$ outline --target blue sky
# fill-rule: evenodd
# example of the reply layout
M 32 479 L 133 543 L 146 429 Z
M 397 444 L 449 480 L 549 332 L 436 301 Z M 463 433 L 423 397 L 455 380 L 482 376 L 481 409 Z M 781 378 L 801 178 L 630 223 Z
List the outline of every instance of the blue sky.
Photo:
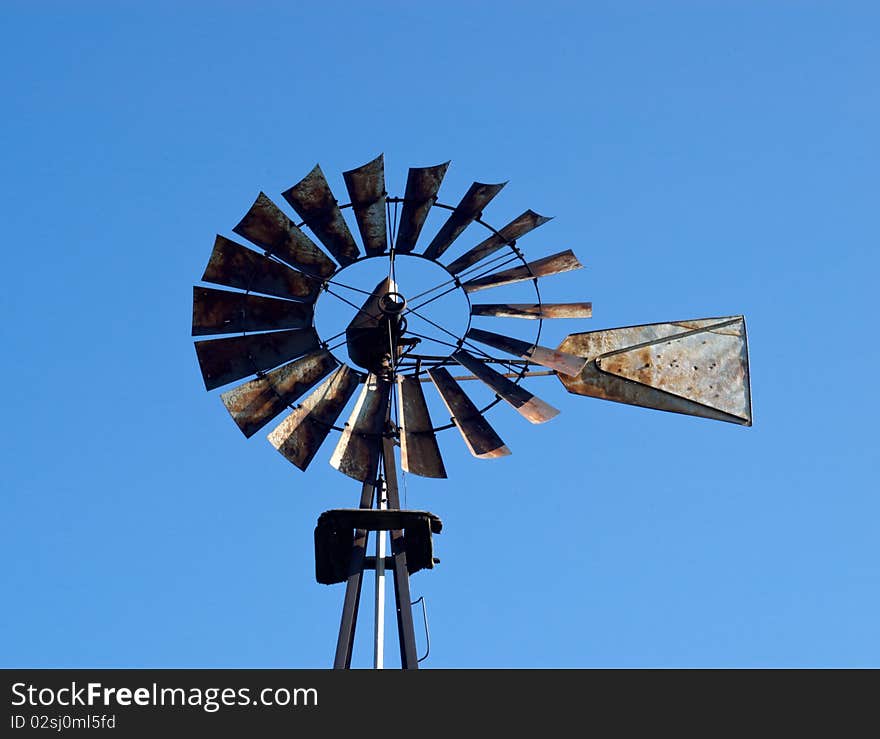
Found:
M 445 484 L 407 476 L 406 501 L 443 517 L 439 568 L 413 577 L 413 593 L 428 600 L 432 647 L 426 667 L 749 666 L 879 666 L 880 597 L 876 343 L 868 330 L 878 288 L 878 10 L 874 3 L 763 2 L 571 3 L 109 3 L 11 2 L 4 4 L 2 147 L 5 279 L 0 295 L 3 381 L 0 661 L 3 666 L 325 667 L 331 662 L 343 589 L 313 582 L 312 529 L 321 510 L 355 505 L 360 487 L 328 466 L 329 442 L 305 475 L 291 466 L 259 435 L 245 442 L 214 393 L 205 393 L 189 334 L 191 288 L 203 271 L 216 232 L 227 235 L 261 189 L 276 198 L 320 161 L 338 195 L 344 192 L 340 173 L 385 152 L 389 193 L 402 194 L 407 168 L 453 160 L 440 199 L 454 204 L 472 181 L 510 181 L 485 215 L 499 225 L 529 207 L 556 218 L 520 243 L 534 257 L 572 247 L 587 268 L 546 281 L 545 297 L 594 301 L 593 319 L 547 323 L 546 344 L 571 332 L 659 321 L 745 313 L 749 332 L 755 424 L 751 429 L 569 396 L 554 378 L 535 378 L 528 387 L 564 412 L 538 428 L 500 407 L 489 418 L 515 453 L 494 463 L 472 459 L 454 429 L 440 438 L 450 478 Z M 369 665 L 367 600 L 354 663 Z

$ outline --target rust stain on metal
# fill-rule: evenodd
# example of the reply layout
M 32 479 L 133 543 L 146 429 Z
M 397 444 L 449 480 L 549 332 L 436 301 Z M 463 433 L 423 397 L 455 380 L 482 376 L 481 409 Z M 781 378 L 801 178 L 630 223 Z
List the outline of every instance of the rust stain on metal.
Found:
M 470 339 L 493 347 L 505 352 L 550 368 L 567 375 L 577 375 L 584 367 L 586 360 L 571 353 L 531 344 L 527 342 L 502 335 L 478 329 L 470 329 L 466 335 Z
M 452 354 L 452 358 L 471 372 L 531 423 L 538 424 L 546 422 L 559 414 L 559 410 L 529 392 L 466 351 L 460 350 Z
M 345 266 L 359 257 L 359 251 L 335 198 L 319 165 L 317 165 L 306 177 L 283 193 L 285 199 L 341 265 Z
M 751 411 L 747 343 L 743 316 L 652 324 L 570 335 L 562 343 L 559 349 L 577 353 L 590 361 L 577 377 L 559 377 L 569 392 L 635 405 L 747 425 L 751 425 Z
M 449 161 L 436 166 L 409 169 L 403 204 L 396 237 L 395 252 L 408 253 L 414 249 L 427 216 L 436 199 L 442 181 L 449 165 Z
M 211 390 L 260 371 L 265 371 L 318 348 L 320 342 L 314 329 L 308 328 L 200 341 L 194 344 L 207 390 Z
M 421 476 L 444 479 L 447 477 L 420 381 L 415 377 L 398 375 L 398 397 L 400 430 L 401 464 L 404 470 Z
M 350 477 L 363 482 L 369 477 L 372 462 L 377 445 L 381 443 L 381 435 L 385 426 L 390 388 L 390 383 L 370 373 L 330 460 L 332 466 Z
M 195 286 L 193 290 L 193 309 L 192 336 L 228 333 L 249 332 L 290 328 L 304 328 L 311 325 L 314 310 L 310 304 Z
M 472 304 L 471 314 L 475 316 L 487 316 L 508 318 L 537 319 L 590 318 L 592 314 L 592 304 L 588 302 L 577 302 L 573 303 L 512 304 Z
M 428 370 L 428 373 L 438 391 L 454 422 L 472 455 L 481 459 L 490 459 L 510 455 L 510 451 L 485 418 L 458 384 L 444 367 L 436 367 Z
M 268 440 L 284 457 L 301 470 L 305 471 L 328 435 L 339 416 L 360 383 L 358 374 L 346 365 L 342 365 L 321 384 L 285 419 L 268 435 Z
M 376 159 L 358 168 L 343 173 L 344 178 L 363 242 L 366 254 L 370 256 L 381 254 L 387 250 L 386 215 L 386 196 L 384 172 L 384 157 L 380 154 Z
M 492 235 L 448 265 L 447 269 L 454 274 L 458 274 L 469 267 L 481 261 L 507 244 L 514 242 L 521 237 L 552 219 L 538 214 L 531 210 L 528 210 L 502 228 L 498 233 Z
M 243 384 L 222 394 L 221 399 L 235 422 L 246 437 L 250 437 L 287 408 L 290 404 L 301 396 L 335 368 L 338 363 L 329 352 L 322 349 L 280 367 L 256 379 Z
M 476 219 L 480 217 L 483 210 L 507 183 L 489 184 L 474 182 L 424 252 L 424 256 L 433 259 L 439 258 L 468 226 Z
M 312 303 L 320 290 L 320 283 L 311 278 L 284 265 L 268 258 L 224 237 L 218 235 L 208 264 L 201 280 L 207 282 Z
M 570 249 L 562 252 L 516 267 L 465 282 L 462 286 L 466 293 L 470 293 L 489 288 L 526 281 L 538 277 L 544 277 L 582 268 L 582 265 Z
M 254 243 L 288 264 L 306 273 L 323 278 L 329 277 L 336 269 L 335 263 L 278 208 L 262 191 L 252 206 L 239 223 L 233 228 L 234 232 Z

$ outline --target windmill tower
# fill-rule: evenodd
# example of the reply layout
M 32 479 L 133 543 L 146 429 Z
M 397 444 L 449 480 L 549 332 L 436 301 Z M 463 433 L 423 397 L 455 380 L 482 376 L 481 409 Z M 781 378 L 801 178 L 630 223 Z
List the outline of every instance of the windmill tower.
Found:
M 296 222 L 262 192 L 233 231 L 256 249 L 218 235 L 202 281 L 230 289 L 194 286 L 193 336 L 226 336 L 196 341 L 195 348 L 208 391 L 254 376 L 219 396 L 237 425 L 248 438 L 286 412 L 290 413 L 267 435 L 274 448 L 304 472 L 331 432 L 339 434 L 329 464 L 362 484 L 358 508 L 325 511 L 316 528 L 316 577 L 323 583 L 347 583 L 334 666 L 349 668 L 365 568 L 376 570 L 376 665 L 381 667 L 385 571 L 392 573 L 402 667 L 415 670 L 417 661 L 408 575 L 434 566 L 432 538 L 443 526 L 432 512 L 401 510 L 394 447 L 400 446 L 400 466 L 406 473 L 435 478 L 447 477 L 436 434 L 454 426 L 475 458 L 492 459 L 512 453 L 485 416 L 493 406 L 506 402 L 531 424 L 542 424 L 560 412 L 524 387 L 525 378 L 557 376 L 569 393 L 751 426 L 751 408 L 745 322 L 742 316 L 682 320 L 571 334 L 556 348 L 540 345 L 541 328 L 544 320 L 590 318 L 590 302 L 550 303 L 542 301 L 541 280 L 582 267 L 571 249 L 533 260 L 517 245 L 520 239 L 549 220 L 529 209 L 498 230 L 483 219 L 483 212 L 504 186 L 474 182 L 455 206 L 439 202 L 438 193 L 448 165 L 410 169 L 403 197 L 387 196 L 382 155 L 364 166 L 343 173 L 349 202 L 339 206 L 319 166 L 281 195 L 301 220 Z M 351 308 L 351 320 L 336 336 L 320 338 L 314 324 L 316 299 L 325 292 Z M 429 315 L 429 305 L 454 292 L 464 298 L 468 314 L 467 327 L 457 332 Z M 440 279 L 428 288 L 412 292 L 399 275 L 406 260 L 434 264 Z M 502 303 L 476 302 L 479 292 L 519 284 L 532 291 L 528 302 Z M 535 330 L 528 340 L 484 329 L 494 317 L 520 319 Z M 367 261 L 382 266 L 379 283 L 349 285 L 345 271 Z M 472 223 L 484 229 L 484 238 L 449 261 L 447 253 Z M 433 387 L 450 422 L 436 425 L 424 387 Z M 432 239 L 420 238 L 430 212 L 449 212 Z M 486 387 L 492 397 L 478 405 L 461 385 L 468 380 Z M 367 555 L 368 531 L 378 531 L 375 557 Z M 360 239 L 359 247 L 342 211 L 352 211 Z M 384 531 L 390 531 L 390 556 L 386 552 Z M 347 423 L 339 420 L 350 405 Z

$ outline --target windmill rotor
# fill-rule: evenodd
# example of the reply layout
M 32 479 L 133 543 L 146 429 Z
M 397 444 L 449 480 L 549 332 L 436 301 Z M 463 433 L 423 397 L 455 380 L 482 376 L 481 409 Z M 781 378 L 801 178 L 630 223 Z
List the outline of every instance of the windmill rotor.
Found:
M 570 393 L 749 426 L 752 419 L 745 320 L 740 316 L 658 323 L 570 334 L 556 348 L 540 343 L 544 320 L 591 318 L 592 302 L 544 303 L 539 282 L 584 267 L 570 248 L 543 257 L 528 255 L 518 242 L 551 219 L 529 209 L 497 230 L 482 215 L 506 184 L 473 183 L 454 206 L 437 199 L 449 164 L 409 169 L 403 197 L 387 195 L 383 155 L 366 164 L 342 174 L 349 202 L 340 205 L 319 165 L 281 195 L 300 220 L 295 220 L 262 191 L 232 231 L 249 245 L 218 235 L 200 285 L 193 288 L 192 334 L 206 390 L 222 389 L 220 399 L 246 438 L 282 417 L 267 435 L 271 444 L 296 467 L 305 472 L 332 433 L 337 439 L 329 459 L 333 468 L 362 483 L 361 509 L 378 508 L 384 490 L 397 501 L 394 445 L 400 446 L 400 464 L 405 473 L 443 479 L 447 474 L 436 435 L 454 426 L 468 451 L 477 459 L 494 459 L 512 453 L 486 415 L 497 404 L 506 404 L 530 424 L 545 424 L 561 412 L 525 387 L 527 377 L 555 376 Z M 314 321 L 322 300 L 340 300 L 352 311 L 349 323 L 334 336 L 320 337 Z M 337 666 L 349 665 L 360 583 L 349 578 Z M 323 542 L 321 552 L 354 551 L 366 541 L 366 522 L 343 537 L 325 521 L 356 521 L 349 514 L 326 518 L 321 531 L 336 543 Z M 468 308 L 464 330 L 454 330 L 429 312 L 431 304 L 454 291 Z M 440 280 L 425 290 L 413 290 L 400 275 L 405 262 L 435 264 Z M 476 302 L 477 293 L 514 285 L 533 287 L 531 302 Z M 403 532 L 390 527 L 397 585 L 408 593 Z M 519 319 L 534 335 L 525 339 L 485 329 L 496 319 Z M 378 283 L 349 285 L 354 268 L 367 262 L 383 265 Z M 492 396 L 488 404 L 477 404 L 463 385 L 472 380 Z M 432 561 L 411 547 L 431 537 L 414 529 L 409 535 L 411 557 Z M 346 567 L 366 567 L 363 552 L 343 560 Z M 435 234 L 425 234 L 429 218 L 445 215 Z M 472 224 L 489 232 L 474 245 L 470 238 Z M 432 418 L 432 403 L 448 412 L 448 419 Z M 412 621 L 399 621 L 402 644 Z M 340 571 L 339 560 L 321 571 Z

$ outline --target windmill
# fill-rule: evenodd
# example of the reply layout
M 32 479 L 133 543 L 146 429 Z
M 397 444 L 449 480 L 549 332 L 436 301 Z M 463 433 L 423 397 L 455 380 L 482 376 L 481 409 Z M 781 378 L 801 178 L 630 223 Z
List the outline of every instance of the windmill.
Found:
M 286 412 L 290 412 L 268 435 L 269 442 L 290 462 L 304 472 L 331 433 L 339 433 L 329 464 L 362 484 L 358 508 L 329 510 L 320 516 L 315 532 L 316 576 L 320 583 L 347 583 L 334 667 L 350 668 L 364 569 L 376 570 L 375 666 L 382 666 L 385 571 L 392 572 L 402 668 L 418 667 L 408 575 L 434 566 L 432 538 L 443 526 L 433 513 L 400 509 L 395 445 L 403 472 L 433 478 L 447 477 L 436 434 L 455 427 L 473 456 L 491 460 L 511 453 L 486 416 L 493 406 L 505 402 L 530 423 L 543 424 L 560 411 L 527 390 L 523 381 L 534 376 L 556 376 L 570 393 L 744 425 L 752 425 L 744 316 L 683 320 L 569 334 L 556 349 L 539 343 L 544 320 L 590 318 L 590 302 L 544 303 L 539 281 L 582 267 L 571 249 L 532 259 L 517 245 L 520 239 L 549 220 L 528 209 L 498 230 L 483 219 L 483 212 L 505 185 L 474 182 L 455 206 L 439 202 L 438 193 L 449 163 L 409 170 L 403 197 L 387 196 L 382 155 L 365 165 L 343 173 L 349 202 L 340 206 L 319 166 L 281 195 L 299 218 L 297 222 L 262 192 L 233 231 L 252 246 L 218 235 L 202 281 L 225 288 L 194 286 L 192 335 L 219 337 L 197 340 L 194 346 L 206 388 L 211 391 L 254 376 L 220 395 L 221 400 L 244 435 L 249 438 Z M 326 292 L 351 307 L 351 321 L 335 336 L 320 338 L 315 327 L 315 303 Z M 468 312 L 466 328 L 456 332 L 426 314 L 429 305 L 452 292 L 464 297 Z M 398 275 L 405 260 L 434 264 L 441 279 L 425 290 L 411 292 Z M 529 287 L 534 295 L 527 303 L 476 302 L 483 291 L 513 285 Z M 536 329 L 529 340 L 481 328 L 490 319 L 518 319 Z M 346 283 L 346 270 L 368 261 L 381 266 L 379 283 L 356 286 Z M 450 260 L 446 254 L 472 223 L 483 229 L 483 238 Z M 479 405 L 462 386 L 469 379 L 488 389 L 491 400 Z M 443 223 L 429 240 L 421 235 L 427 219 L 444 211 Z M 437 425 L 429 407 L 438 397 L 450 422 Z M 366 556 L 368 531 L 376 531 L 376 556 Z M 350 208 L 361 240 L 359 247 L 343 211 Z M 432 332 L 417 332 L 411 325 L 417 319 Z M 385 531 L 390 531 L 391 553 L 387 557 Z M 424 393 L 432 385 L 436 397 Z

